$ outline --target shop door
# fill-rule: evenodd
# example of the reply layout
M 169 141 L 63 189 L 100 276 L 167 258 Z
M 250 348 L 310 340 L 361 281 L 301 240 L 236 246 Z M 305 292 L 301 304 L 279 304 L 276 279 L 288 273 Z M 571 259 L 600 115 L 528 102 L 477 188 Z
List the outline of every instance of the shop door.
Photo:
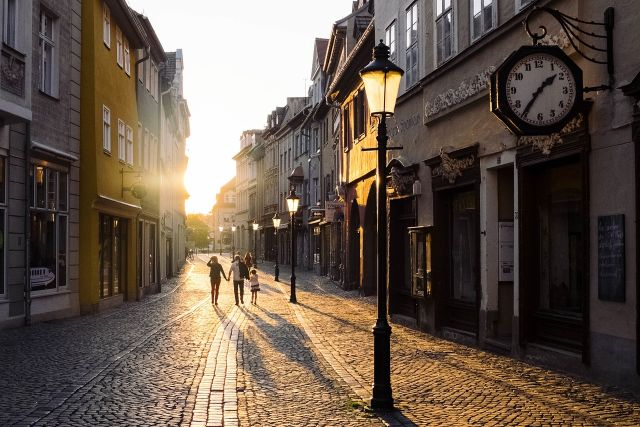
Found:
M 408 228 L 416 225 L 415 198 L 410 198 L 390 200 L 389 240 L 390 244 L 389 255 L 389 281 L 390 309 L 391 313 L 416 318 L 416 303 L 411 294 L 411 278 L 410 271 L 411 267 L 410 250 L 410 240 Z
M 437 321 L 439 325 L 477 334 L 478 328 L 479 290 L 479 222 L 478 193 L 474 185 L 463 188 L 437 192 L 436 225 L 438 231 L 434 243 L 438 255 L 434 269 L 438 268 L 438 317 Z
M 583 170 L 579 156 L 572 157 L 523 168 L 522 179 L 523 202 L 521 257 L 521 281 L 524 293 L 521 302 L 525 340 L 579 353 L 583 350 L 584 319 L 586 300 L 587 243 Z

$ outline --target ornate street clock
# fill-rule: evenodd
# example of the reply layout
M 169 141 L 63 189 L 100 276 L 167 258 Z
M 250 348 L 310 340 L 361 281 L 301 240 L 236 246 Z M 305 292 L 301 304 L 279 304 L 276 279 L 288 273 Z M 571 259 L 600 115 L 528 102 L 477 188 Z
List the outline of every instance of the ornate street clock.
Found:
M 491 76 L 491 111 L 516 135 L 545 135 L 560 131 L 579 111 L 582 105 L 583 95 L 582 71 L 558 46 L 522 46 L 506 59 Z

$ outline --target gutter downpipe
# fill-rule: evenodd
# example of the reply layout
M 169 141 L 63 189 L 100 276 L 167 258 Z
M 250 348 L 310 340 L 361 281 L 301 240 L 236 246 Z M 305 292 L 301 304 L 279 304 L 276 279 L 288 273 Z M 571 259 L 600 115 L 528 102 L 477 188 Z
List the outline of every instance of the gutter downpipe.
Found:
M 31 292 L 30 257 L 30 241 L 31 237 L 30 220 L 30 198 L 28 190 L 30 186 L 29 187 L 31 155 L 30 153 L 31 147 L 31 123 L 27 121 L 26 126 L 25 159 L 25 222 L 24 226 L 25 244 L 25 250 L 24 289 L 24 308 L 25 306 L 24 322 L 25 326 L 31 325 Z

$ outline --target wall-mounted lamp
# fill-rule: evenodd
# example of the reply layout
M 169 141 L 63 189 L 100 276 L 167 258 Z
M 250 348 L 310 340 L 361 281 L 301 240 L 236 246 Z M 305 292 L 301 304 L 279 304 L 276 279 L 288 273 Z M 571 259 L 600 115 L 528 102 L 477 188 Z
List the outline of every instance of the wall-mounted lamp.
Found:
M 138 171 L 132 171 L 121 169 L 121 198 L 124 198 L 125 191 L 130 191 L 133 196 L 138 199 L 143 199 L 147 194 L 147 189 L 145 185 L 141 182 L 142 178 L 142 173 Z M 125 188 L 124 181 L 124 174 L 137 174 L 138 182 L 131 185 Z

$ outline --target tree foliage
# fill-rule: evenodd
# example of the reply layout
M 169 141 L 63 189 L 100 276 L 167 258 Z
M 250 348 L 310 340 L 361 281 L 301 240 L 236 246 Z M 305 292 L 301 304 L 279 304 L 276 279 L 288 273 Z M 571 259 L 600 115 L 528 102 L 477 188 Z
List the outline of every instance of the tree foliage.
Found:
M 202 215 L 198 214 L 187 214 L 186 225 L 187 241 L 193 241 L 195 246 L 200 248 L 208 246 L 208 236 L 209 228 Z

